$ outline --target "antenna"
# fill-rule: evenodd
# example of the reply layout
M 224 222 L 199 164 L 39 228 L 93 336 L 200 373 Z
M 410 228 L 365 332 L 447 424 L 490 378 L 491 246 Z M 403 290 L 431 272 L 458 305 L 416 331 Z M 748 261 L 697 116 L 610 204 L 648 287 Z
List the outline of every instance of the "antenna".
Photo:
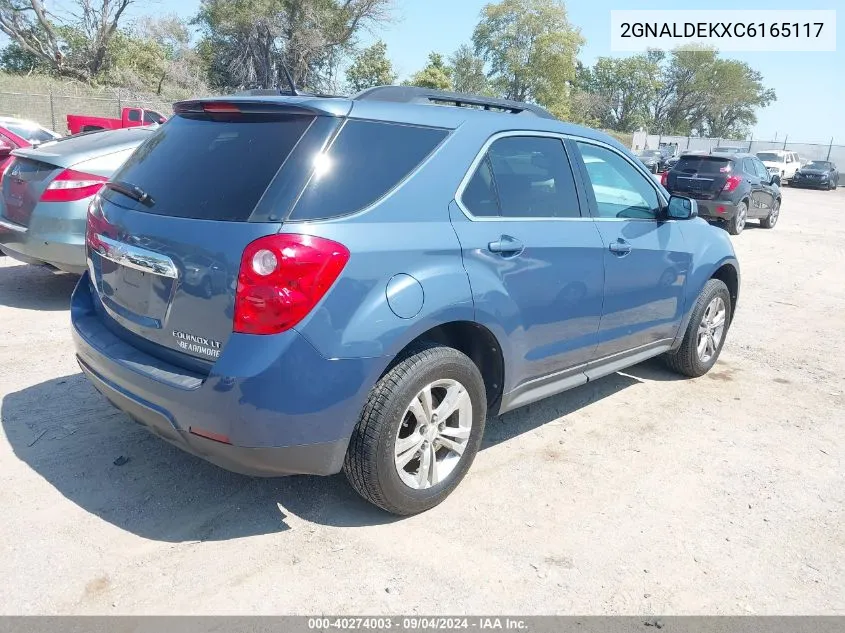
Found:
M 299 91 L 298 91 L 291 75 L 285 64 L 281 59 L 279 62 L 287 80 L 288 84 L 290 88 L 290 94 L 296 96 L 300 95 Z M 279 92 L 282 92 L 278 86 Z

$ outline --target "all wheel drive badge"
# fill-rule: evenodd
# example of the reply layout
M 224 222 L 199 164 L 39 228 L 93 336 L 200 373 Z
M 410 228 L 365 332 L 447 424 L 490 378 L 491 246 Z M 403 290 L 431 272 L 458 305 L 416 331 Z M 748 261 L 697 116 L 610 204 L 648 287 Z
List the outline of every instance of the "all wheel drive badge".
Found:
M 173 337 L 177 339 L 177 343 L 180 348 L 187 352 L 202 354 L 211 358 L 218 358 L 220 354 L 221 342 L 208 338 L 176 330 L 172 330 Z

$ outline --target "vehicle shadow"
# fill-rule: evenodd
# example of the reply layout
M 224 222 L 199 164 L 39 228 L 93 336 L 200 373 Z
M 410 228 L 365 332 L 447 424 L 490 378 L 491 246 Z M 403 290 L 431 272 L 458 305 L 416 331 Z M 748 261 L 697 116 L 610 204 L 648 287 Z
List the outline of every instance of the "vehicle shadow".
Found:
M 107 403 L 80 373 L 47 381 L 4 396 L 2 403 L 2 426 L 15 454 L 73 503 L 122 529 L 149 539 L 167 542 L 214 541 L 281 532 L 289 529 L 288 516 L 314 523 L 342 527 L 384 524 L 399 520 L 367 503 L 352 490 L 342 475 L 324 478 L 303 476 L 272 479 L 253 478 L 230 473 L 190 455 L 157 438 Z M 482 449 L 500 444 L 641 381 L 631 376 L 616 374 L 488 421 Z
M 43 266 L 21 264 L 0 266 L 0 305 L 29 310 L 49 311 L 68 310 L 71 293 L 79 279 L 78 275 L 54 272 Z

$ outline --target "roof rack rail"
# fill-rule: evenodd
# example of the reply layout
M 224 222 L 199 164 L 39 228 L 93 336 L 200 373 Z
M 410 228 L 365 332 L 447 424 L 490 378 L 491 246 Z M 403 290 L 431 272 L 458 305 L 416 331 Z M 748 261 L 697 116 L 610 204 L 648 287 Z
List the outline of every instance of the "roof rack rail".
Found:
M 486 110 L 531 115 L 549 119 L 557 119 L 549 111 L 537 105 L 521 102 L 475 95 L 409 86 L 389 86 L 378 86 L 363 90 L 352 97 L 353 100 L 369 100 L 402 103 L 414 103 L 448 105 L 460 107 L 472 107 Z

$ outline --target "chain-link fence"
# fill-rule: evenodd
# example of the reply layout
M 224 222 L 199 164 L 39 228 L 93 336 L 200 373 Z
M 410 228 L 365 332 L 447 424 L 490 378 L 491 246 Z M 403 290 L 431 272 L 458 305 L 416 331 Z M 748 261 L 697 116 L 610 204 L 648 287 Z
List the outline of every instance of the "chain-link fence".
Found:
M 776 149 L 797 152 L 802 163 L 814 160 L 828 160 L 834 162 L 841 171 L 845 171 L 845 145 L 834 144 L 832 140 L 827 144 L 815 144 L 790 141 L 788 135 L 782 140 L 759 140 L 755 139 L 737 140 L 716 138 L 658 135 L 635 132 L 631 148 L 635 151 L 646 149 L 656 149 L 662 144 L 677 144 L 678 151 L 710 151 L 718 147 L 739 147 L 750 153 Z
M 15 117 L 36 121 L 43 126 L 62 134 L 68 134 L 66 115 L 71 114 L 116 118 L 121 118 L 122 107 L 139 107 L 156 111 L 167 116 L 172 112 L 172 104 L 168 102 L 152 100 L 121 97 L 119 93 L 114 97 L 99 97 L 46 94 L 31 94 L 8 92 L 0 92 L 0 115 Z

